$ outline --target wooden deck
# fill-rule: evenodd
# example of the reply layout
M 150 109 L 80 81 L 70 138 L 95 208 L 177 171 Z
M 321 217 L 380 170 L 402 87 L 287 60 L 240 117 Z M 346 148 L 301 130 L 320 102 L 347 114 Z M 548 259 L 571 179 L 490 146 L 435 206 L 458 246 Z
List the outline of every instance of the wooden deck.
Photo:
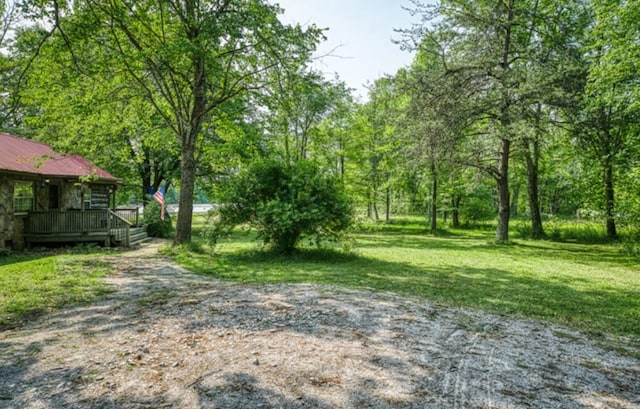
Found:
M 140 225 L 140 219 L 138 209 L 97 209 L 82 211 L 64 211 L 30 212 L 27 217 L 25 225 L 25 239 L 28 246 L 34 243 L 85 242 L 99 242 L 107 246 L 115 245 L 130 246 L 131 228 Z

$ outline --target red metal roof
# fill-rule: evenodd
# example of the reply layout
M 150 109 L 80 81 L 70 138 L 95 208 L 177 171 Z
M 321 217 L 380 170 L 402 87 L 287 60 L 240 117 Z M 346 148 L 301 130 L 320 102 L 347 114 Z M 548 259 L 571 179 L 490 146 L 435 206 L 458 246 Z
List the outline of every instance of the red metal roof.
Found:
M 72 154 L 61 154 L 54 152 L 50 146 L 43 143 L 25 139 L 16 136 L 0 133 L 0 170 L 40 175 L 44 176 L 71 177 L 76 178 L 86 176 L 94 176 L 103 181 L 120 182 L 117 178 L 78 155 Z

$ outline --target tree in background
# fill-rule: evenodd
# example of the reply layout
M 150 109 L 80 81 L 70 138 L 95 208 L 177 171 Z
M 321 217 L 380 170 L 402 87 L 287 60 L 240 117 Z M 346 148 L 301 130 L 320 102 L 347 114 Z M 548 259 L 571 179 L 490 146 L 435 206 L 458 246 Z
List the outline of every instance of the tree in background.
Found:
M 409 159 L 411 163 L 424 168 L 431 183 L 431 196 L 429 210 L 430 230 L 436 233 L 439 196 L 439 182 L 441 174 L 450 170 L 452 163 L 459 161 L 454 158 L 462 140 L 466 122 L 469 118 L 461 101 L 454 96 L 461 90 L 454 76 L 449 76 L 438 49 L 441 38 L 437 40 L 432 36 L 438 36 L 442 33 L 432 33 L 425 36 L 409 73 L 402 86 L 409 99 L 401 134 L 404 144 L 403 155 Z M 460 196 L 451 198 L 451 208 L 458 209 Z M 458 224 L 456 211 L 455 224 Z
M 426 20 L 432 22 L 432 28 L 426 30 L 421 27 L 408 31 L 409 39 L 422 53 L 431 55 L 436 67 L 430 70 L 441 74 L 431 78 L 441 84 L 454 83 L 455 91 L 441 97 L 438 103 L 450 98 L 450 110 L 461 112 L 455 116 L 466 140 L 467 164 L 481 169 L 496 181 L 498 204 L 498 223 L 496 238 L 499 242 L 508 240 L 511 204 L 510 189 L 510 164 L 514 150 L 522 149 L 526 160 L 532 224 L 536 236 L 543 236 L 538 193 L 538 171 L 543 123 L 554 117 L 553 100 L 562 89 L 559 84 L 574 74 L 575 67 L 567 64 L 563 52 L 568 54 L 576 51 L 574 31 L 584 26 L 568 21 L 569 17 L 581 10 L 582 2 L 559 3 L 541 0 L 478 1 L 448 0 L 434 6 L 426 6 L 416 0 L 416 12 L 422 13 Z
M 398 89 L 398 84 L 393 77 L 388 76 L 377 79 L 369 88 L 369 101 L 360 106 L 355 115 L 352 136 L 354 140 L 351 148 L 355 151 L 354 158 L 360 165 L 356 171 L 359 188 L 357 194 L 366 200 L 368 217 L 377 221 L 380 218 L 378 204 L 381 196 L 385 200 L 385 220 L 389 222 L 390 214 L 392 177 L 398 168 L 394 166 L 394 157 L 398 145 L 397 126 L 403 113 L 403 96 Z
M 637 152 L 633 149 L 639 142 L 640 98 L 640 29 L 637 22 L 640 17 L 640 3 L 636 1 L 621 1 L 604 0 L 593 3 L 595 22 L 590 33 L 586 54 L 588 76 L 576 123 L 577 134 L 581 145 L 590 157 L 597 162 L 602 172 L 602 181 L 607 234 L 609 238 L 616 238 L 618 234 L 616 224 L 616 171 L 620 165 L 626 164 L 628 172 L 638 160 Z
M 0 130 L 10 130 L 14 128 L 17 122 L 19 122 L 17 111 L 17 105 L 14 94 L 15 84 L 16 79 L 19 68 L 16 63 L 11 59 L 8 48 L 11 42 L 11 38 L 15 29 L 15 21 L 20 18 L 16 1 L 4 0 L 0 2 L 0 104 Z
M 277 77 L 263 98 L 265 107 L 263 115 L 267 130 L 271 138 L 276 154 L 280 156 L 286 161 L 296 161 L 308 159 L 322 150 L 319 138 L 319 128 L 322 122 L 330 116 L 348 95 L 348 91 L 342 82 L 326 80 L 321 73 L 303 66 L 297 69 L 273 73 Z

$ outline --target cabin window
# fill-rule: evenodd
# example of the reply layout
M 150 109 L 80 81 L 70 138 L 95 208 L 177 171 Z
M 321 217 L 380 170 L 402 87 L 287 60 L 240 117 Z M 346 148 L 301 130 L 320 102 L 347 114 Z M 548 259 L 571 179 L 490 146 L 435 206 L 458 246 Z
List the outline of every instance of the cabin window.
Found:
M 14 213 L 24 213 L 33 210 L 34 206 L 34 187 L 33 182 L 16 182 L 14 188 Z

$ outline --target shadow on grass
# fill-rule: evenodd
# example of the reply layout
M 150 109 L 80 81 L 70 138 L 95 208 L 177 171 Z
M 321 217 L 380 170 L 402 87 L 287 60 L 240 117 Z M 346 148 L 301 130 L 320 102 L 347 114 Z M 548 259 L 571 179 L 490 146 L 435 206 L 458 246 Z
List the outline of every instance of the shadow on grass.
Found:
M 47 255 L 35 254 L 31 253 L 29 254 L 21 254 L 17 255 L 13 254 L 14 255 L 0 257 L 0 269 L 4 266 L 9 266 L 13 264 L 25 262 L 39 259 L 51 256 Z

